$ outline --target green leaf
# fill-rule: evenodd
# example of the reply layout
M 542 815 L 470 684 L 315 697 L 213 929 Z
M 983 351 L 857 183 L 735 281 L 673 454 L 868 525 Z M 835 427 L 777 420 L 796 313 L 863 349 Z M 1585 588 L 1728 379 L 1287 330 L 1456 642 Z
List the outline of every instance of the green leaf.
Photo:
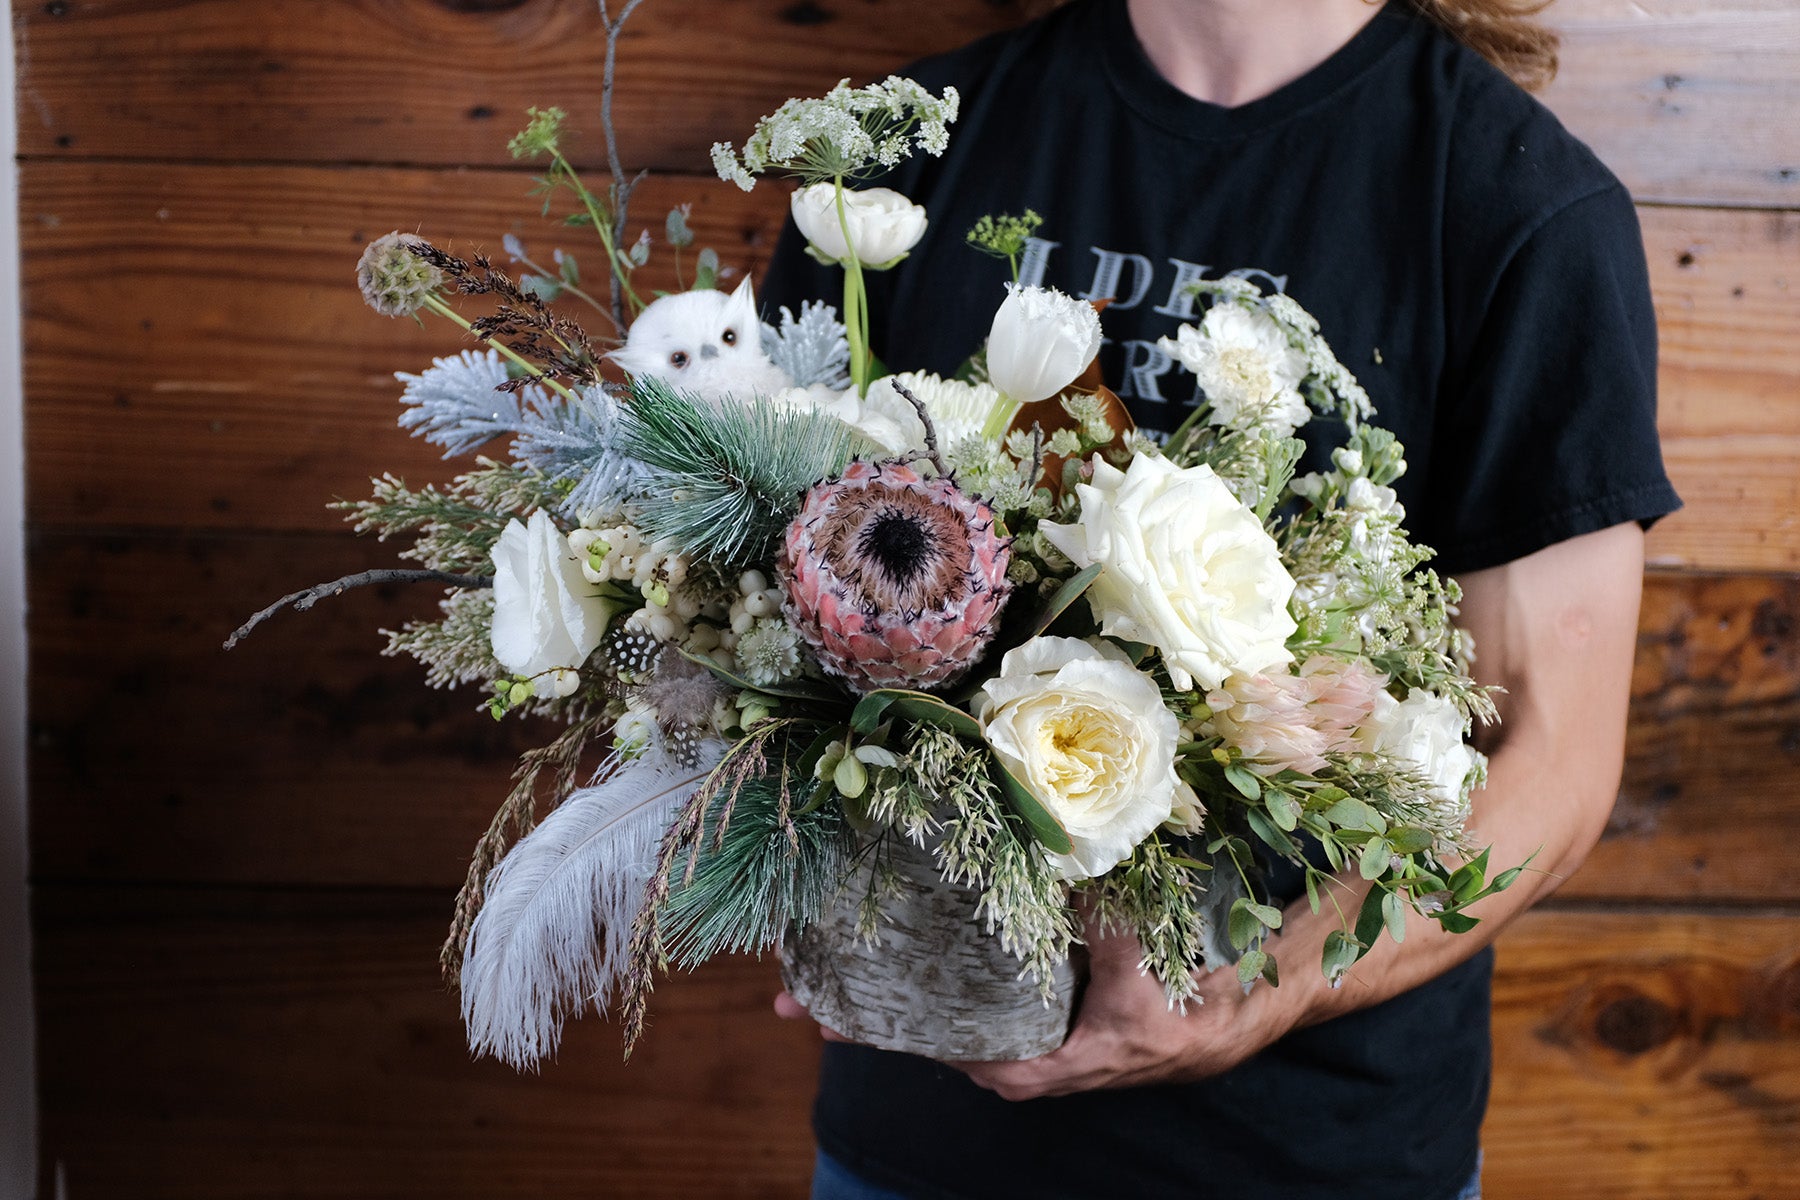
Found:
M 1385 928 L 1391 939 L 1396 943 L 1403 943 L 1405 934 L 1406 922 L 1406 905 L 1398 892 L 1385 892 L 1381 904 Z
M 1247 902 L 1248 911 L 1264 926 L 1272 930 L 1278 929 L 1282 926 L 1283 915 L 1279 909 L 1271 906 L 1253 902 Z
M 1283 792 L 1271 789 L 1265 793 L 1263 798 L 1270 817 L 1279 828 L 1286 832 L 1293 832 L 1297 827 L 1302 808 L 1295 798 Z
M 1352 941 L 1340 930 L 1333 929 L 1326 935 L 1322 955 L 1322 966 L 1325 975 L 1334 985 L 1341 980 L 1345 973 L 1361 956 L 1362 948 Z
M 1374 808 L 1362 800 L 1347 795 L 1335 801 L 1322 815 L 1326 821 L 1341 828 L 1357 830 L 1378 834 L 1386 831 L 1387 823 Z
M 1053 853 L 1066 854 L 1073 850 L 1073 844 L 1065 828 L 997 758 L 991 760 L 1002 793 L 1015 813 L 1022 819 L 1035 838 Z
M 1465 933 L 1474 928 L 1480 920 L 1459 912 L 1447 910 L 1436 915 L 1435 919 L 1439 922 L 1442 927 L 1452 933 Z
M 556 255 L 560 276 L 565 283 L 572 285 L 579 285 L 580 275 L 578 266 L 575 256 L 558 250 Z
M 1402 826 L 1389 830 L 1385 836 L 1395 853 L 1409 855 L 1420 853 L 1431 848 L 1435 840 L 1431 833 L 1421 828 L 1410 826 Z
M 1063 583 L 1049 598 L 1032 623 L 1029 638 L 1041 635 L 1089 589 L 1104 569 L 1100 564 L 1094 564 L 1082 570 Z
M 1269 957 L 1264 951 L 1256 950 L 1245 953 L 1237 962 L 1237 972 L 1240 983 L 1248 985 L 1265 972 Z
M 869 735 L 885 719 L 896 716 L 918 723 L 944 728 L 957 735 L 978 742 L 983 741 L 982 726 L 976 718 L 939 698 L 925 693 L 903 689 L 879 689 L 864 695 L 854 708 L 850 726 L 859 734 Z
M 1279 986 L 1279 976 L 1277 966 L 1277 960 L 1272 956 L 1268 956 L 1262 972 L 1263 978 L 1272 986 Z
M 1259 808 L 1247 808 L 1245 812 L 1245 817 L 1253 832 L 1268 846 L 1279 853 L 1288 854 L 1298 849 L 1293 840 L 1279 830 Z
M 1372 888 L 1366 896 L 1360 908 L 1355 925 L 1355 938 L 1365 950 L 1374 945 L 1383 929 L 1384 923 L 1382 907 L 1384 891 L 1379 888 Z
M 1483 889 L 1489 856 L 1489 849 L 1484 849 L 1478 856 L 1455 870 L 1448 882 L 1456 902 L 1461 905 L 1474 899 Z
M 1317 883 L 1317 872 L 1310 868 L 1306 872 L 1304 880 L 1307 897 L 1311 911 L 1316 914 L 1321 910 L 1321 900 Z
M 1384 837 L 1371 838 L 1364 846 L 1359 857 L 1359 873 L 1362 878 L 1372 881 L 1381 877 L 1387 870 L 1390 864 L 1391 849 Z
M 1247 898 L 1239 897 L 1232 905 L 1228 913 L 1228 936 L 1233 948 L 1243 950 L 1261 933 L 1263 926 L 1252 911 L 1253 905 Z
M 713 249 L 709 247 L 701 249 L 697 257 L 694 290 L 710 289 L 715 286 L 720 266 L 719 254 Z
M 1253 772 L 1236 763 L 1229 763 L 1223 769 L 1228 782 L 1241 794 L 1249 800 L 1258 800 L 1262 794 L 1262 784 L 1260 778 Z

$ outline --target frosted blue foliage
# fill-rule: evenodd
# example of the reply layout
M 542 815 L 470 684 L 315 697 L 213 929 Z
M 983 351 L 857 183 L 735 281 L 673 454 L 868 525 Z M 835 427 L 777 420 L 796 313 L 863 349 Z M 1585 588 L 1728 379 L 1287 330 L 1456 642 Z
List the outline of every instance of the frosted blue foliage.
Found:
M 599 386 L 586 387 L 572 401 L 548 401 L 528 406 L 512 452 L 518 461 L 546 473 L 553 483 L 566 481 L 573 485 L 561 509 L 570 516 L 619 506 L 626 498 L 647 487 L 649 472 L 643 464 L 617 451 L 619 402 Z
M 845 327 L 837 318 L 835 310 L 825 302 L 807 301 L 802 304 L 798 320 L 787 307 L 782 307 L 779 331 L 764 326 L 764 349 L 770 359 L 787 373 L 798 388 L 822 383 L 839 390 L 848 386 L 849 353 Z
M 397 373 L 395 377 L 406 385 L 400 402 L 408 407 L 399 418 L 399 424 L 431 443 L 445 447 L 445 458 L 466 453 L 495 438 L 523 432 L 530 412 L 548 403 L 544 391 L 533 386 L 512 394 L 495 390 L 509 379 L 504 364 L 496 352 L 464 350 L 457 356 L 433 359 L 433 365 L 420 374 Z

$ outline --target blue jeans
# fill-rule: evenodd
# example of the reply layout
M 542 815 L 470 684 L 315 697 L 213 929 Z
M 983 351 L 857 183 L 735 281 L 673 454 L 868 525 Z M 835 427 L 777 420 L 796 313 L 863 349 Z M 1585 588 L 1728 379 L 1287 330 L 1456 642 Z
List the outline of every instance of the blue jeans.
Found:
M 816 1157 L 810 1200 L 906 1200 L 904 1194 L 868 1182 L 855 1175 L 841 1163 L 820 1151 Z M 1475 1173 L 1455 1200 L 1481 1200 L 1479 1158 Z

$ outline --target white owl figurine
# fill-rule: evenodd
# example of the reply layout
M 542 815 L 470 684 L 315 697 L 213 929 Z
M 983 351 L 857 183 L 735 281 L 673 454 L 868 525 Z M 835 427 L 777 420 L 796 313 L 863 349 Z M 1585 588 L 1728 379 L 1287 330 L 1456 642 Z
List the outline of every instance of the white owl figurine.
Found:
M 751 281 L 747 278 L 729 295 L 712 288 L 669 294 L 650 303 L 631 325 L 624 345 L 607 356 L 635 377 L 658 379 L 703 398 L 715 400 L 731 395 L 745 400 L 752 395 L 772 395 L 792 385 L 790 377 L 763 352 L 762 323 L 757 315 Z

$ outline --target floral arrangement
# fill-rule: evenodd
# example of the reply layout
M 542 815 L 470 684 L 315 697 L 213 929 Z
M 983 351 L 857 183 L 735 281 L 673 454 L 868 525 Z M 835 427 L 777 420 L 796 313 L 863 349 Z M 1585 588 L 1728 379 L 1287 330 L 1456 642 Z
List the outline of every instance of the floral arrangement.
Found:
M 1372 885 L 1327 943 L 1321 968 L 1335 982 L 1384 934 L 1400 940 L 1411 913 L 1462 931 L 1469 903 L 1510 882 L 1468 844 L 1469 795 L 1485 767 L 1464 736 L 1493 706 L 1467 673 L 1470 645 L 1452 623 L 1457 593 L 1408 537 L 1391 483 L 1405 470 L 1402 450 L 1298 303 L 1234 279 L 1204 285 L 1206 315 L 1162 345 L 1197 376 L 1205 401 L 1166 441 L 1141 435 L 1092 367 L 1101 336 L 1095 306 L 1043 288 L 1010 287 L 976 356 L 958 377 L 881 373 L 869 343 L 864 273 L 893 266 L 919 241 L 927 214 L 897 192 L 851 186 L 913 153 L 942 153 L 958 100 L 892 79 L 782 106 L 739 151 L 715 146 L 718 171 L 747 189 L 768 172 L 797 178 L 791 208 L 816 257 L 844 267 L 842 310 L 811 303 L 764 327 L 747 290 L 715 291 L 716 255 L 690 290 L 644 303 L 628 281 L 650 244 L 625 240 L 624 196 L 589 193 L 558 149 L 560 113 L 536 113 L 514 152 L 551 161 L 544 190 L 574 196 L 576 216 L 604 233 L 613 306 L 584 293 L 572 256 L 545 270 L 509 241 L 524 280 L 402 234 L 377 240 L 358 264 L 362 289 L 380 313 L 445 315 L 486 344 L 402 378 L 402 426 L 457 455 L 510 438 L 506 458 L 482 458 L 447 486 L 414 488 L 389 475 L 349 511 L 359 532 L 412 536 L 413 576 L 447 583 L 441 617 L 388 632 L 388 652 L 416 656 L 433 685 L 480 684 L 493 718 L 549 718 L 561 732 L 522 760 L 514 787 L 477 847 L 444 953 L 476 1049 L 527 1066 L 553 1051 L 568 1014 L 618 1003 L 635 1042 L 657 972 L 730 951 L 763 951 L 848 904 L 863 935 L 877 941 L 899 885 L 888 859 L 901 845 L 924 849 L 942 879 L 971 890 L 984 927 L 1044 989 L 1083 934 L 1077 906 L 1135 935 L 1173 1005 L 1193 998 L 1197 973 L 1232 965 L 1246 986 L 1279 978 L 1265 942 L 1283 921 L 1262 882 L 1277 859 L 1299 868 L 1313 909 L 1339 905 L 1341 871 Z M 968 241 L 1014 262 L 1037 219 L 1033 214 L 985 218 Z M 1323 414 L 1347 430 L 1326 471 L 1300 474 L 1300 426 Z M 554 303 L 583 298 L 618 325 L 609 355 Z M 680 209 L 665 224 L 676 253 L 693 242 Z M 455 296 L 491 298 L 494 312 L 465 319 Z M 284 600 L 306 605 L 344 581 Z

